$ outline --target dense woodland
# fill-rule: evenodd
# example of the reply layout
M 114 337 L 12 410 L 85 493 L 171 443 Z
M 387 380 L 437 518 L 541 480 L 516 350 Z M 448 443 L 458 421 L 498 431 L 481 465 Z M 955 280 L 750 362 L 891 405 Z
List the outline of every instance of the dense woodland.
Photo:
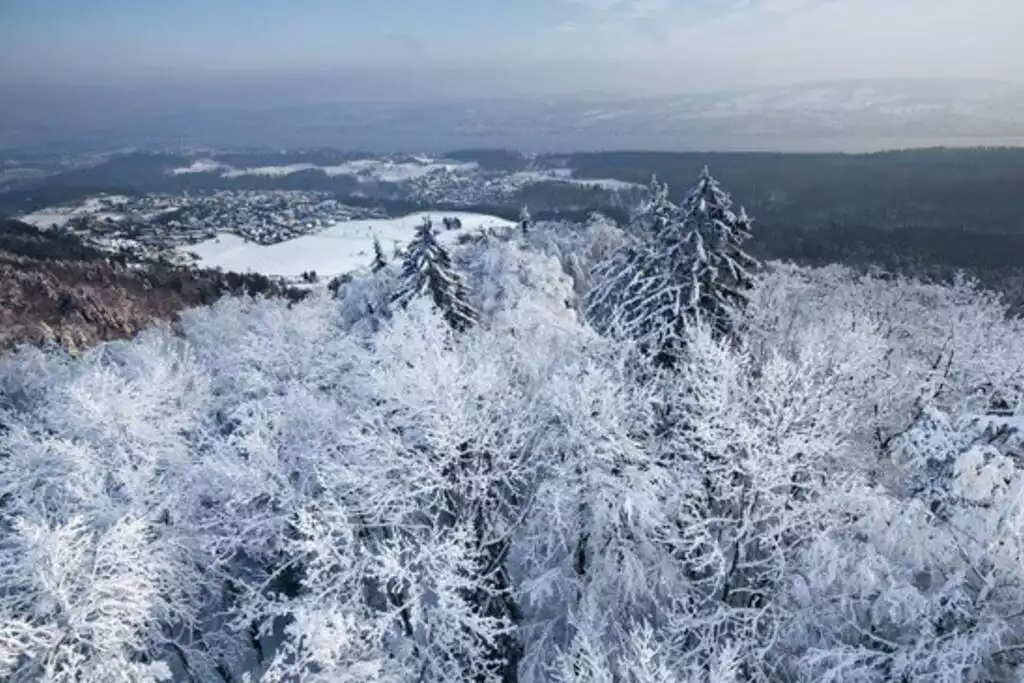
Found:
M 53 349 L 24 349 L 0 361 L 0 677 L 17 682 L 473 682 L 483 683 L 1010 682 L 1024 673 L 1024 325 L 997 295 L 962 277 L 940 284 L 852 269 L 759 262 L 747 253 L 760 225 L 708 173 L 697 170 L 680 193 L 658 182 L 625 226 L 599 218 L 574 225 L 536 221 L 526 212 L 511 232 L 481 235 L 447 252 L 424 224 L 399 263 L 377 253 L 364 271 L 303 302 L 233 298 L 185 314 L 178 332 L 156 327 L 131 341 L 104 344 L 76 361 Z

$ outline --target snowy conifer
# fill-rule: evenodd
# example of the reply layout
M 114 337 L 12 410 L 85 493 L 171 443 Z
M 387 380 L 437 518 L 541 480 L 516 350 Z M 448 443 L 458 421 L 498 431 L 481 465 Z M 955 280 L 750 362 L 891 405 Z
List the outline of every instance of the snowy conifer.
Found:
M 679 210 L 668 198 L 669 190 L 668 185 L 657 180 L 657 176 L 653 176 L 648 189 L 649 198 L 639 206 L 631 217 L 631 228 L 641 239 L 650 240 L 655 238 L 673 219 Z
M 387 267 L 387 259 L 384 253 L 378 238 L 374 237 L 373 245 L 374 253 L 374 257 L 371 266 L 372 272 L 378 272 Z
M 731 210 L 731 200 L 705 168 L 697 185 L 678 208 L 667 199 L 667 186 L 652 180 L 651 199 L 633 218 L 631 227 L 632 239 L 607 260 L 595 267 L 593 279 L 596 284 L 588 295 L 587 316 L 601 330 L 636 338 L 649 352 L 670 359 L 681 347 L 686 325 L 699 322 L 708 325 L 717 336 L 728 337 L 734 335 L 739 311 L 746 303 L 745 292 L 753 282 L 750 270 L 757 263 L 742 250 L 742 244 L 749 237 L 751 220 L 742 209 L 738 215 Z
M 460 331 L 467 329 L 477 322 L 477 313 L 468 301 L 468 293 L 462 280 L 452 265 L 450 256 L 437 240 L 430 219 L 426 218 L 418 228 L 414 238 L 407 247 L 398 291 L 392 301 L 401 306 L 418 297 L 428 295 L 453 329 Z
M 682 268 L 678 275 L 689 278 L 685 285 L 687 296 L 684 309 L 691 318 L 701 317 L 720 337 L 734 334 L 738 313 L 747 303 L 746 293 L 753 284 L 752 269 L 757 266 L 757 261 L 743 251 L 742 245 L 751 235 L 751 220 L 742 208 L 738 215 L 731 210 L 732 202 L 705 166 L 697 186 L 681 204 L 682 222 L 672 224 L 666 233 L 665 245 L 670 247 L 669 262 Z
M 528 232 L 532 225 L 533 221 L 532 216 L 527 205 L 522 205 L 519 215 L 519 222 L 521 229 L 524 233 Z

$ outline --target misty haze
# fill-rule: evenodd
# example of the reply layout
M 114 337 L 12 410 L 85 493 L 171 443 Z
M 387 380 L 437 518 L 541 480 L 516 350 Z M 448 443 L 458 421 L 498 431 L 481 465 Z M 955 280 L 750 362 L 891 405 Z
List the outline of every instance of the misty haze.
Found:
M 0 0 L 0 680 L 25 683 L 1002 683 L 1024 680 L 1024 3 L 1013 0 L 258 0 Z
M 1019 40 L 1024 8 L 1011 0 L 721 0 L 563 0 L 489 4 L 457 0 L 418 5 L 407 0 L 385 0 L 356 7 L 321 0 L 286 4 L 265 3 L 253 11 L 237 0 L 212 7 L 194 0 L 164 5 L 106 0 L 88 4 L 46 0 L 5 6 L 0 51 L 1 145 L 136 146 L 183 144 L 222 146 L 336 146 L 385 151 L 439 151 L 463 147 L 512 147 L 529 151 L 573 151 L 584 149 L 858 151 L 938 145 L 1019 144 L 1024 136 L 1024 49 Z

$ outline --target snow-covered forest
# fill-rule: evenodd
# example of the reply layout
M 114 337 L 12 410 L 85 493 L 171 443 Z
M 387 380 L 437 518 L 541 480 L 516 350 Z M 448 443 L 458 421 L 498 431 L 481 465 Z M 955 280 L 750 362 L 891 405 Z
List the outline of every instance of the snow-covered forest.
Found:
M 1024 673 L 1024 330 L 996 296 L 963 279 L 942 285 L 833 267 L 814 269 L 751 260 L 742 244 L 758 227 L 707 173 L 684 201 L 674 205 L 659 182 L 625 227 L 597 217 L 582 225 L 533 222 L 527 210 L 517 226 L 446 249 L 425 225 L 399 261 L 377 256 L 347 282 L 299 303 L 235 298 L 187 313 L 178 326 L 150 330 L 132 341 L 103 344 L 76 360 L 56 350 L 26 348 L 0 359 L 0 679 L 21 683 L 208 683 L 648 683 L 1018 681 Z

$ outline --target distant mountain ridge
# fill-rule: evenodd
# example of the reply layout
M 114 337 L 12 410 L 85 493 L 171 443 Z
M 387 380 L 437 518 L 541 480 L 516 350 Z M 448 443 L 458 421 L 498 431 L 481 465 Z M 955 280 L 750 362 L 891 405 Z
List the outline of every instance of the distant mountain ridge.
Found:
M 290 105 L 255 110 L 244 108 L 184 111 L 155 118 L 105 125 L 100 117 L 80 122 L 69 112 L 42 112 L 38 120 L 22 120 L 16 131 L 0 135 L 0 147 L 50 142 L 59 137 L 70 143 L 104 146 L 132 144 L 151 147 L 162 144 L 234 146 L 276 145 L 291 148 L 324 146 L 392 152 L 413 149 L 434 153 L 462 147 L 506 147 L 549 153 L 587 149 L 652 149 L 670 151 L 862 151 L 942 145 L 1024 145 L 1024 85 L 989 81 L 935 79 L 931 80 L 868 80 L 825 82 L 660 96 L 631 97 L 602 95 L 521 98 L 447 99 L 410 103 L 355 102 Z

